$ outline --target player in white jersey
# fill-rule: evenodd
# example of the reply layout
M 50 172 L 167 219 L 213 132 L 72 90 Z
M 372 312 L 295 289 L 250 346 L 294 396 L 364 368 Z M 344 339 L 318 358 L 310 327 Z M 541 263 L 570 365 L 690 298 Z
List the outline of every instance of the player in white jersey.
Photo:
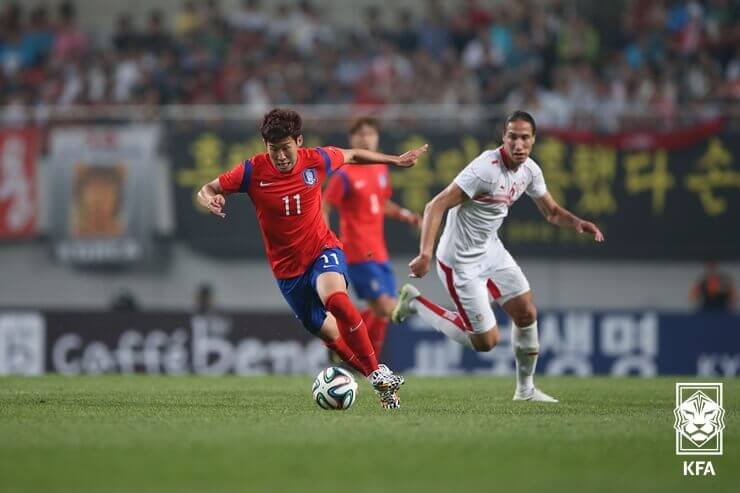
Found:
M 428 203 L 424 212 L 419 255 L 410 262 L 411 277 L 421 278 L 429 272 L 435 239 L 445 212 L 448 216 L 436 253 L 438 274 L 458 310 L 451 312 L 431 302 L 410 284 L 403 285 L 392 319 L 398 323 L 415 312 L 426 322 L 457 342 L 480 352 L 490 351 L 499 341 L 499 331 L 488 296 L 500 304 L 513 321 L 512 344 L 516 362 L 517 382 L 514 400 L 558 402 L 534 386 L 533 376 L 539 351 L 536 308 L 533 302 L 529 284 L 519 266 L 503 245 L 497 233 L 512 204 L 524 193 L 532 198 L 543 215 L 550 223 L 593 235 L 598 243 L 605 239 L 597 226 L 581 219 L 557 204 L 548 192 L 540 167 L 529 156 L 535 141 L 536 125 L 532 115 L 518 110 L 507 117 L 502 147 L 484 152 L 464 168 L 451 184 Z

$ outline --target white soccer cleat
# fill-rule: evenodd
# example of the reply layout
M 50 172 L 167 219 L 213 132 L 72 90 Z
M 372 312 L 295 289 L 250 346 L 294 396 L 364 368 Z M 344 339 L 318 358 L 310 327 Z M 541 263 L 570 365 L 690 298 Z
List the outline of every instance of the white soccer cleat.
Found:
M 397 303 L 392 312 L 391 319 L 394 323 L 398 323 L 402 322 L 409 316 L 416 313 L 416 310 L 410 306 L 410 302 L 414 299 L 421 295 L 419 291 L 415 286 L 409 284 L 404 284 L 400 290 L 398 296 Z
M 395 409 L 400 408 L 400 400 L 397 393 L 401 385 L 405 384 L 405 379 L 399 375 L 395 375 L 385 364 L 380 364 L 377 370 L 374 371 L 367 377 L 381 401 L 381 406 L 385 409 Z
M 530 401 L 537 402 L 558 403 L 559 401 L 551 396 L 543 392 L 535 387 L 521 391 L 517 389 L 512 400 L 517 401 Z

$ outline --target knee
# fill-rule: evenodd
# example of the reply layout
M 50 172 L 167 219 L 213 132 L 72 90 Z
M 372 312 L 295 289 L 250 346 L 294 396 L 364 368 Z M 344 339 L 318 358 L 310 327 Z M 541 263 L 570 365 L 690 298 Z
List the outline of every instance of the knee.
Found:
M 537 319 L 537 311 L 534 304 L 530 303 L 512 315 L 513 320 L 515 324 L 519 327 L 526 327 L 532 325 Z
M 488 352 L 492 350 L 500 341 L 500 334 L 497 327 L 494 327 L 493 329 L 482 335 L 485 337 L 475 337 L 471 338 L 473 349 L 477 352 Z
M 384 319 L 390 317 L 396 304 L 396 299 L 390 297 L 386 295 L 383 295 L 369 305 L 372 312 L 375 317 Z
M 377 318 L 385 319 L 390 317 L 393 309 L 389 309 L 383 305 L 380 306 L 376 305 L 370 308 L 374 316 Z
M 345 291 L 334 291 L 326 297 L 324 304 L 327 310 L 336 316 L 349 315 L 353 308 L 351 301 L 348 295 Z

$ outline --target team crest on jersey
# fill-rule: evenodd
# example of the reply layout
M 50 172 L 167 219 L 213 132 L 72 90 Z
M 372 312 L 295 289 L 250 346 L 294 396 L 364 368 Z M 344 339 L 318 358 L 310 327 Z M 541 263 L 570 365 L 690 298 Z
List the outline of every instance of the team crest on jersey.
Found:
M 315 169 L 310 168 L 303 171 L 303 180 L 306 185 L 311 186 L 318 182 L 318 177 Z
M 386 175 L 382 174 L 378 176 L 378 178 L 379 186 L 382 188 L 386 188 L 387 184 L 387 179 Z

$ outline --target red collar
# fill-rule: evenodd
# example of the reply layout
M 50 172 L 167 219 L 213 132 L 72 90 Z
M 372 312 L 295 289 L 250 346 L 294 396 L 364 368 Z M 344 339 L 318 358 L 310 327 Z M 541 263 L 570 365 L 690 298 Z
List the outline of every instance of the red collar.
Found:
M 499 147 L 503 162 L 507 169 L 512 170 L 512 169 L 509 156 L 506 151 L 504 146 Z

